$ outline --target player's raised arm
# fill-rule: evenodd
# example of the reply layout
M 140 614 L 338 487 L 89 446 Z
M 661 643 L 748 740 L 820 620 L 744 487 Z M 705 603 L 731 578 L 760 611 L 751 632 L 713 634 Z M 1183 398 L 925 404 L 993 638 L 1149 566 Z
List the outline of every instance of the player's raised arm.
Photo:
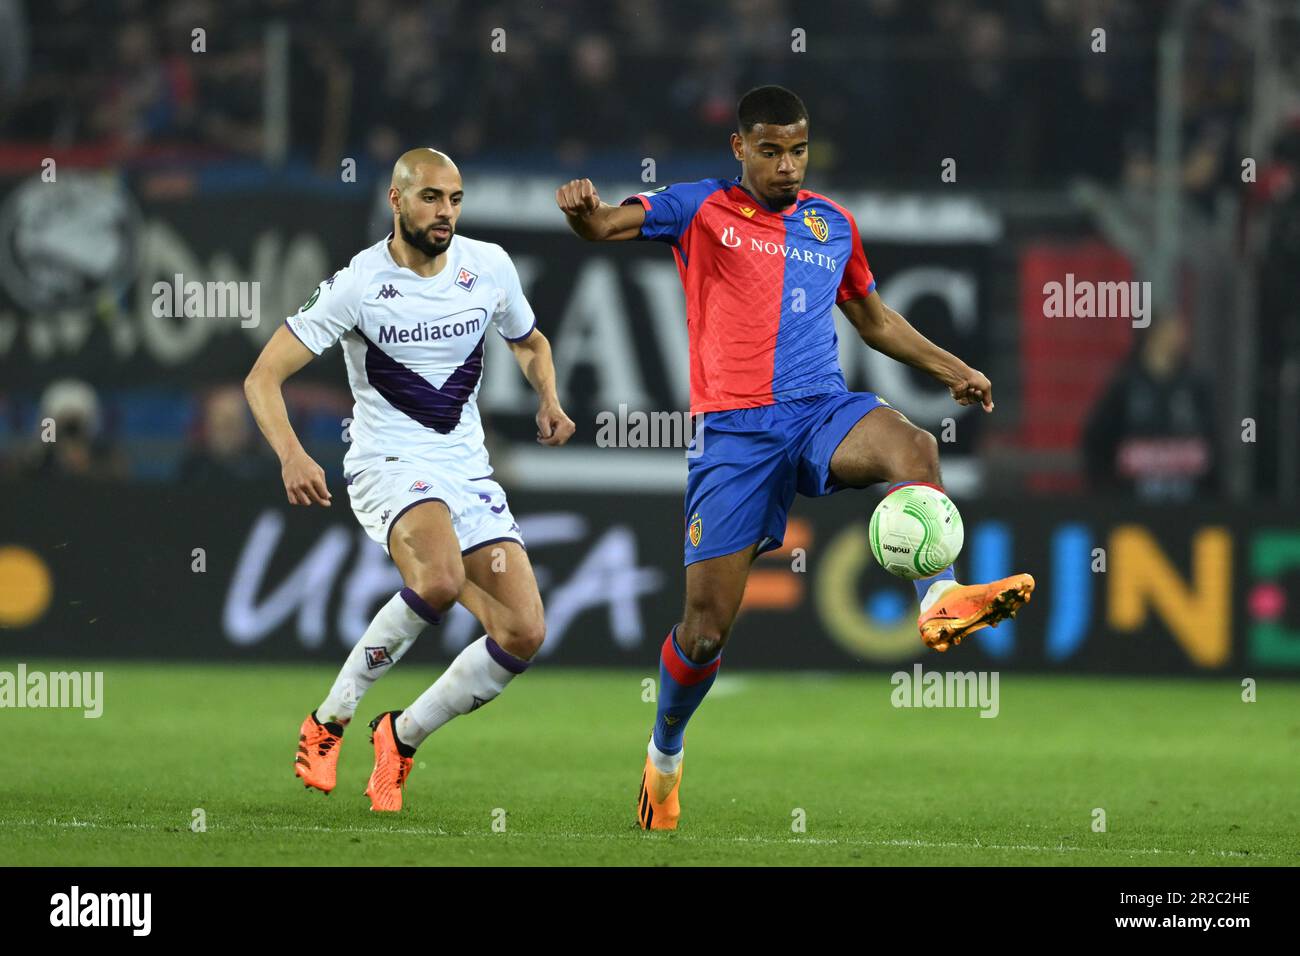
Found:
M 992 411 L 991 383 L 984 375 L 931 341 L 914 328 L 903 316 L 887 306 L 874 289 L 866 297 L 849 299 L 839 303 L 841 309 L 867 345 L 896 360 L 928 373 L 949 388 L 953 398 L 961 405 L 981 404 L 987 413 Z
M 572 180 L 556 190 L 556 203 L 565 214 L 570 227 L 578 236 L 591 241 L 620 241 L 638 238 L 645 218 L 645 208 L 639 204 L 613 206 L 602 202 L 590 179 Z
M 281 326 L 266 344 L 244 382 L 244 391 L 257 424 L 280 460 L 286 493 L 290 504 L 310 505 L 314 502 L 329 507 L 331 495 L 326 485 L 323 469 L 308 455 L 298 439 L 289 420 L 281 389 L 283 382 L 309 362 L 315 355 L 285 326 Z

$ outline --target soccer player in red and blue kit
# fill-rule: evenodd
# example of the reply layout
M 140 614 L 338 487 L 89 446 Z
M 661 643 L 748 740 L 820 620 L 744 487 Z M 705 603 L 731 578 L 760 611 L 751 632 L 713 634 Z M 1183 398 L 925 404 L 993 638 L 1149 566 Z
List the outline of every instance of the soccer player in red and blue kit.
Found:
M 644 829 L 677 828 L 685 726 L 713 682 L 755 557 L 781 545 L 795 493 L 813 497 L 887 481 L 887 493 L 913 482 L 941 486 L 937 442 L 876 394 L 849 392 L 839 365 L 832 307 L 838 305 L 867 345 L 937 378 L 959 404 L 994 409 L 989 379 L 930 341 L 881 301 L 852 215 L 833 200 L 802 188 L 808 159 L 808 114 L 799 97 L 782 87 L 766 86 L 749 91 L 738 104 L 738 130 L 729 139 L 742 176 L 673 185 L 631 197 L 616 207 L 601 202 L 590 180 L 574 180 L 557 190 L 556 201 L 575 233 L 588 240 L 657 240 L 671 245 L 686 294 L 692 414 L 702 416 L 689 461 L 685 513 L 686 600 L 683 619 L 671 629 L 662 647 L 658 709 L 637 804 L 637 819 Z M 918 625 L 923 643 L 942 652 L 974 631 L 1012 615 L 1029 599 L 1035 581 L 1023 573 L 981 585 L 959 585 L 951 568 L 915 582 L 921 607 Z

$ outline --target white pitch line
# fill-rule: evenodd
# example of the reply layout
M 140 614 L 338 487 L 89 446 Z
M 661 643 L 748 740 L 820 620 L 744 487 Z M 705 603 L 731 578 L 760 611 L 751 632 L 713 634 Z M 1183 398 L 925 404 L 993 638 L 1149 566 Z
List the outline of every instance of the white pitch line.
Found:
M 673 840 L 701 844 L 726 842 L 778 846 L 792 845 L 1017 851 L 1056 853 L 1073 852 L 1095 852 L 1140 855 L 1206 856 L 1230 858 L 1283 858 L 1283 854 L 1216 850 L 1063 846 L 1052 847 L 1023 844 L 995 844 L 927 841 L 910 839 L 868 840 L 805 837 L 781 838 L 742 836 L 721 839 L 674 834 Z M 473 831 L 454 833 L 437 828 L 279 825 L 215 825 L 210 832 L 234 833 L 245 832 L 300 832 L 377 835 L 389 834 L 465 838 L 500 838 L 500 833 Z M 110 824 L 77 820 L 0 820 L 0 828 L 52 827 L 74 829 L 122 830 L 159 833 L 168 832 L 159 827 L 133 823 Z M 563 832 L 520 832 L 516 830 L 507 835 L 514 839 L 526 838 L 601 841 L 646 838 L 636 834 Z

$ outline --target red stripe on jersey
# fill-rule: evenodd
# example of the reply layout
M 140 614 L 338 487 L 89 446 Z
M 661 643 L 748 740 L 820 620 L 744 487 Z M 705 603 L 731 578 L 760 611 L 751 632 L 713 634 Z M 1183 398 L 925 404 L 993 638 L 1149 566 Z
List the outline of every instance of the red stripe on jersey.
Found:
M 785 222 L 780 216 L 758 208 L 752 218 L 736 217 L 734 187 L 714 193 L 703 202 L 681 238 L 686 267 L 678 260 L 686 296 L 688 328 L 691 345 L 691 377 L 692 413 L 771 404 L 777 339 L 781 321 L 785 260 L 776 256 L 748 256 L 748 245 L 757 239 L 785 244 Z

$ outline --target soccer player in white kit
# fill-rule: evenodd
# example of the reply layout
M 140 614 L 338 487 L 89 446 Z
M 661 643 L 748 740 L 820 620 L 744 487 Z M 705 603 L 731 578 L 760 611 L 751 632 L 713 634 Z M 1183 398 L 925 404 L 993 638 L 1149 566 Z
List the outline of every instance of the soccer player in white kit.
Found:
M 355 406 L 343 471 L 353 511 L 364 529 L 392 557 L 406 585 L 381 608 L 345 662 L 328 694 L 302 724 L 294 772 L 310 788 L 333 790 L 342 736 L 363 695 L 405 652 L 424 628 L 437 624 L 457 600 L 471 611 L 488 632 L 463 650 L 436 682 L 403 711 L 384 712 L 370 722 L 375 763 L 366 791 L 373 810 L 398 811 L 416 747 L 446 722 L 490 702 L 527 666 L 544 639 L 543 609 L 535 578 L 504 492 L 492 477 L 476 402 L 486 334 L 500 334 L 509 344 L 523 373 L 539 396 L 538 441 L 562 446 L 575 430 L 559 404 L 549 342 L 539 331 L 512 262 L 501 246 L 455 235 L 463 197 L 461 175 L 449 157 L 423 147 L 407 152 L 396 162 L 389 194 L 394 220 L 392 235 L 364 250 L 320 286 L 269 340 L 244 384 L 258 426 L 281 459 L 284 485 L 290 504 L 331 506 L 323 470 L 307 455 L 290 426 L 281 391 L 283 381 L 335 342 L 342 342 Z

